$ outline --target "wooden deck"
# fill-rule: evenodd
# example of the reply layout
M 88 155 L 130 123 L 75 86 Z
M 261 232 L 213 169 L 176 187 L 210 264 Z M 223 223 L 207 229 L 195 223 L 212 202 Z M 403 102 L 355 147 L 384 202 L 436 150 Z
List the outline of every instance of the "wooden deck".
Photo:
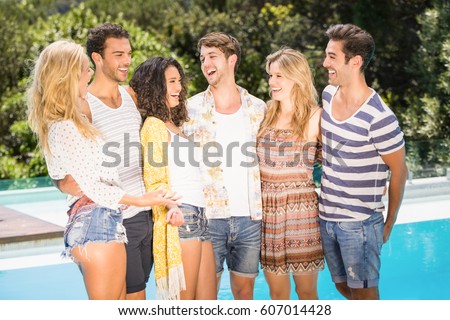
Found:
M 28 215 L 0 205 L 0 248 L 10 244 L 25 242 L 43 241 L 63 238 L 64 228 L 60 226 L 51 223 Z

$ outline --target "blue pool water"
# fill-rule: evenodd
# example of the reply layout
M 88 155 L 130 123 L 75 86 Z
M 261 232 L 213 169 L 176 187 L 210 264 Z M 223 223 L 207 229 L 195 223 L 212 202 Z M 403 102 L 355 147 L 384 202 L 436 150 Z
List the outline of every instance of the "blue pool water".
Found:
M 396 225 L 390 240 L 382 249 L 382 265 L 380 287 L 381 298 L 392 300 L 450 300 L 450 251 L 448 247 L 450 240 L 450 219 L 442 219 L 428 221 L 408 223 Z M 0 271 L 0 299 L 33 300 L 87 299 L 81 275 L 76 266 L 72 263 Z M 328 300 L 342 299 L 335 289 L 327 269 L 319 274 L 319 298 Z M 261 271 L 256 280 L 255 299 L 269 299 L 268 288 Z M 228 274 L 224 272 L 219 299 L 233 299 L 229 285 Z M 154 299 L 154 283 L 150 279 L 147 291 L 148 298 Z M 296 299 L 293 289 L 291 298 Z

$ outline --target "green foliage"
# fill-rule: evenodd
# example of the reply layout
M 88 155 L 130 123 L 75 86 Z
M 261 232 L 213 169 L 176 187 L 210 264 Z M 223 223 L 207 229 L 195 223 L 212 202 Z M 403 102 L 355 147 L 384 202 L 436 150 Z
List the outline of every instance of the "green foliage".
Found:
M 162 44 L 151 34 L 140 27 L 133 21 L 125 20 L 122 13 L 115 17 L 110 16 L 102 12 L 98 15 L 94 14 L 93 9 L 87 8 L 83 3 L 78 6 L 73 8 L 65 14 L 55 14 L 45 19 L 39 19 L 33 29 L 32 37 L 34 44 L 31 49 L 33 56 L 37 56 L 42 49 L 51 42 L 62 39 L 72 40 L 83 45 L 85 45 L 89 29 L 106 22 L 116 23 L 122 25 L 130 34 L 130 39 L 133 49 L 133 61 L 130 70 L 130 78 L 137 66 L 148 58 L 156 55 L 171 56 L 178 58 L 173 55 L 169 49 Z
M 7 156 L 2 156 L 0 159 L 0 179 L 14 179 L 23 177 L 25 173 L 24 166 L 24 164 L 19 162 L 15 158 Z
M 415 144 L 419 146 L 415 148 L 407 148 L 410 165 L 419 167 L 421 171 L 427 172 L 431 171 L 444 173 L 444 167 L 450 167 L 450 134 L 450 92 L 449 88 L 450 78 L 450 2 L 437 0 L 432 8 L 426 9 L 417 19 L 421 29 L 417 32 L 421 47 L 414 53 L 413 66 L 413 77 L 419 90 L 409 90 L 407 98 L 409 108 L 399 116 L 406 125 L 405 133 L 412 140 L 410 145 Z
M 23 61 L 29 57 L 27 51 L 32 42 L 28 34 L 28 23 L 17 23 L 20 21 L 27 21 L 28 15 L 26 10 L 24 10 L 23 5 L 13 5 L 14 1 L 2 1 L 0 4 L 0 53 L 0 63 L 2 66 L 2 71 L 0 74 L 0 98 L 7 90 L 11 90 L 24 75 L 25 73 L 23 65 Z
M 16 87 L 12 89 L 8 89 L 0 100 L 0 144 L 3 144 L 10 140 L 10 127 L 15 121 L 26 120 L 26 100 L 24 94 L 26 89 L 24 80 L 22 80 Z
M 44 158 L 36 146 L 36 140 L 26 122 L 26 101 L 25 94 L 28 78 L 34 61 L 41 50 L 51 42 L 62 39 L 71 40 L 84 45 L 90 28 L 108 21 L 120 24 L 130 32 L 133 49 L 133 62 L 130 68 L 130 77 L 136 67 L 146 59 L 155 55 L 172 56 L 176 58 L 169 49 L 156 40 L 151 34 L 143 30 L 132 21 L 125 21 L 120 13 L 115 19 L 103 13 L 96 15 L 82 4 L 69 10 L 57 1 L 46 1 L 48 10 L 53 13 L 54 6 L 65 9 L 63 13 L 56 13 L 46 16 L 43 12 L 38 10 L 35 16 L 32 15 L 33 10 L 39 1 L 24 2 L 20 4 L 9 3 L 8 10 L 0 13 L 0 21 L 9 21 L 5 13 L 13 14 L 17 17 L 25 16 L 30 25 L 22 24 L 14 30 L 15 21 L 11 24 L 0 25 L 0 30 L 14 31 L 13 36 L 18 35 L 14 39 L 19 43 L 12 45 L 5 46 L 6 58 L 16 63 L 18 54 L 20 59 L 16 64 L 11 64 L 9 60 L 3 60 L 6 72 L 10 72 L 8 67 L 17 68 L 22 71 L 11 77 L 10 86 L 0 87 L 3 91 L 0 100 L 0 179 L 14 179 L 47 175 L 47 170 Z M 3 40 L 0 47 L 3 48 Z M 21 64 L 17 67 L 17 63 Z
M 30 189 L 47 187 L 54 186 L 51 180 L 48 176 L 28 178 L 4 179 L 0 179 L 0 190 L 9 190 Z M 23 201 L 23 198 L 20 199 Z
M 123 25 L 130 33 L 133 50 L 133 61 L 130 71 L 130 77 L 137 66 L 147 58 L 158 55 L 171 56 L 179 60 L 190 80 L 190 96 L 205 89 L 207 84 L 201 72 L 196 45 L 201 36 L 211 31 L 222 31 L 234 35 L 242 44 L 242 59 L 236 78 L 238 83 L 260 98 L 268 100 L 268 90 L 265 69 L 265 56 L 284 45 L 300 50 L 306 55 L 315 76 L 316 89 L 320 92 L 327 83 L 326 73 L 322 66 L 326 41 L 325 31 L 330 24 L 352 22 L 368 30 L 374 37 L 378 49 L 366 75 L 369 84 L 380 93 L 398 117 L 407 142 L 407 157 L 410 168 L 424 172 L 424 176 L 439 173 L 449 164 L 450 92 L 450 5 L 448 0 L 356 0 L 325 1 L 311 0 L 296 1 L 282 0 L 267 1 L 263 0 L 126 0 L 114 2 L 107 0 L 2 0 L 0 4 L 0 61 L 3 67 L 0 77 L 0 179 L 47 175 L 44 158 L 36 148 L 36 141 L 26 125 L 26 107 L 24 94 L 32 63 L 42 49 L 53 40 L 70 39 L 84 45 L 89 28 L 105 22 L 113 22 Z
M 254 94 L 264 99 L 268 99 L 268 89 L 265 70 L 265 57 L 272 52 L 283 46 L 289 46 L 301 50 L 311 61 L 311 68 L 316 69 L 321 68 L 321 63 L 323 48 L 318 48 L 310 41 L 311 37 L 309 30 L 313 27 L 313 21 L 307 17 L 294 12 L 293 5 L 274 5 L 267 3 L 260 8 L 256 6 L 240 10 L 221 11 L 216 8 L 206 9 L 200 5 L 191 4 L 187 12 L 181 5 L 173 5 L 170 11 L 166 12 L 166 20 L 162 29 L 166 34 L 168 44 L 177 54 L 185 57 L 191 64 L 188 72 L 195 91 L 190 94 L 194 94 L 205 89 L 207 84 L 201 73 L 196 43 L 205 34 L 212 31 L 220 31 L 232 34 L 240 41 L 242 48 L 241 62 L 236 77 L 238 83 Z M 326 82 L 323 77 L 322 83 Z

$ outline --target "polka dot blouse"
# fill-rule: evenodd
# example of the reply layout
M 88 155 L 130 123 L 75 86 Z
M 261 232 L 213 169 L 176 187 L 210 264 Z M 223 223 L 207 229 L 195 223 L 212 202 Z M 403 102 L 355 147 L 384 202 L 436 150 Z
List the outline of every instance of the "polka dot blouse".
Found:
M 125 193 L 120 187 L 120 180 L 118 174 L 117 168 L 105 165 L 108 161 L 106 155 L 102 152 L 103 140 L 99 138 L 95 140 L 85 138 L 78 130 L 72 121 L 68 120 L 54 123 L 49 126 L 48 141 L 50 150 L 50 154 L 45 155 L 48 171 L 51 178 L 55 180 L 61 180 L 67 175 L 71 175 L 79 185 L 83 193 L 99 205 L 116 210 L 121 206 L 119 202 Z M 75 202 L 77 197 L 69 197 L 69 203 Z

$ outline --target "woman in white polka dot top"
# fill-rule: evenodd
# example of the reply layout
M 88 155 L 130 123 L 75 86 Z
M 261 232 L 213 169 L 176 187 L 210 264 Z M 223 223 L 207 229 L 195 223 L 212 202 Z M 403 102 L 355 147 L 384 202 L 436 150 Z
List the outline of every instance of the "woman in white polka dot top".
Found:
M 126 265 L 126 255 L 124 244 L 128 240 L 122 222 L 121 210 L 127 205 L 143 206 L 178 204 L 177 199 L 163 190 L 147 193 L 139 197 L 128 195 L 121 188 L 117 168 L 106 165 L 107 159 L 102 151 L 103 141 L 99 133 L 81 112 L 86 106 L 87 87 L 92 74 L 88 59 L 82 46 L 69 41 L 56 41 L 45 48 L 37 59 L 33 75 L 33 80 L 28 91 L 28 118 L 30 126 L 37 135 L 40 147 L 44 153 L 50 177 L 55 180 L 63 179 L 67 175 L 71 175 L 79 185 L 84 194 L 82 197 L 69 197 L 69 219 L 64 236 L 65 248 L 63 255 L 70 257 L 77 263 L 83 275 L 87 292 L 90 299 L 124 299 L 126 291 L 125 279 Z

